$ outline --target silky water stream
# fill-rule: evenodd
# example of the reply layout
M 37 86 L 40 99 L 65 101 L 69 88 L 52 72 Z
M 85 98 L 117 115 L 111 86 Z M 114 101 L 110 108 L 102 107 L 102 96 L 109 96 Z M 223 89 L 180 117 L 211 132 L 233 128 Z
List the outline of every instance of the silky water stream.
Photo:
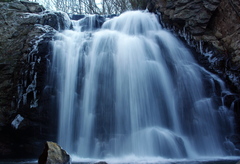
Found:
M 231 150 L 226 149 L 231 142 L 226 139 L 233 131 L 233 120 L 232 111 L 223 105 L 221 96 L 229 93 L 220 79 L 197 64 L 192 54 L 178 39 L 169 32 L 162 29 L 155 15 L 147 12 L 137 11 L 131 11 L 105 21 L 101 28 L 94 28 L 97 23 L 96 16 L 89 16 L 73 23 L 73 30 L 66 30 L 57 34 L 53 44 L 52 74 L 51 78 L 57 93 L 57 108 L 59 112 L 59 122 L 58 143 L 69 153 L 80 159 L 95 159 L 123 161 L 161 161 L 173 159 L 184 160 L 218 157 L 224 157 L 231 154 Z

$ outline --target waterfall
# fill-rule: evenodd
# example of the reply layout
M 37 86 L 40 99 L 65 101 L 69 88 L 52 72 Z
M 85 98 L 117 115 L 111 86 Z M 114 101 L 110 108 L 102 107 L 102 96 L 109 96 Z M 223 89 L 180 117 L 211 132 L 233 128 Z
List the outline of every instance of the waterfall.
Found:
M 161 27 L 155 15 L 147 12 L 137 11 L 131 11 L 105 21 L 102 26 L 94 15 L 73 22 L 73 30 L 66 30 L 57 34 L 53 43 L 52 74 L 51 78 L 57 95 L 57 107 L 59 111 L 59 122 L 58 143 L 71 154 L 86 158 L 94 158 L 123 157 L 131 155 L 138 157 L 189 158 L 195 158 L 207 156 L 223 156 L 228 154 L 224 148 L 225 137 L 232 132 L 232 124 L 230 112 L 221 101 L 221 96 L 228 92 L 219 78 L 198 65 L 190 51 L 172 34 Z M 216 92 L 216 85 L 220 88 Z M 96 29 L 96 25 L 102 27 Z M 224 108 L 225 114 L 221 114 Z

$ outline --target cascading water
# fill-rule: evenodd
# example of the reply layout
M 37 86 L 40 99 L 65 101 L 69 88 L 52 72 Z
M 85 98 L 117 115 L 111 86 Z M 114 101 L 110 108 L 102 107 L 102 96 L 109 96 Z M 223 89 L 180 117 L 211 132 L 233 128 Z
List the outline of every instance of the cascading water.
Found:
M 56 39 L 53 43 L 52 78 L 57 89 L 59 114 L 59 144 L 70 153 L 86 158 L 122 157 L 132 155 L 136 157 L 191 158 L 195 158 L 203 156 L 221 156 L 226 155 L 223 145 L 226 136 L 232 131 L 231 122 L 228 116 L 228 110 L 222 105 L 221 101 L 216 102 L 215 84 L 219 79 L 197 65 L 188 49 L 170 33 L 162 29 L 154 15 L 146 12 L 135 11 L 125 13 L 117 17 L 107 20 L 100 29 L 96 29 L 88 22 L 88 29 L 82 20 L 74 22 L 74 30 L 67 30 L 57 34 Z M 95 22 L 94 16 L 87 17 L 90 22 Z M 220 85 L 220 89 L 226 92 L 224 85 Z M 224 110 L 225 114 L 221 114 Z

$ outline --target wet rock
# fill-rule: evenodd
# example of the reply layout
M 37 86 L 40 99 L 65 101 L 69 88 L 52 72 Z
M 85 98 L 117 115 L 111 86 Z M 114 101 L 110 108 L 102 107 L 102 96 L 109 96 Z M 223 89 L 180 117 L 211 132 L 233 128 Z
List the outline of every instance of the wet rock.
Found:
M 107 162 L 103 161 L 101 161 L 96 163 L 94 164 L 107 164 Z
M 70 157 L 66 152 L 66 151 L 62 149 L 59 145 L 53 142 L 48 142 L 50 141 L 46 142 L 45 147 L 43 151 L 43 152 L 39 158 L 38 163 L 41 164 L 70 164 Z
M 82 26 L 81 30 L 84 31 L 93 30 L 99 28 L 101 28 L 102 24 L 105 22 L 105 18 L 102 16 L 97 15 L 95 16 L 86 16 L 85 18 L 81 19 L 81 21 L 79 22 Z
M 67 15 L 61 12 L 54 12 L 44 11 L 45 9 L 37 3 L 26 1 L 12 1 L 10 2 L 0 2 L 0 31 L 1 35 L 0 40 L 0 116 L 0 143 L 11 143 L 9 144 L 4 144 L 4 149 L 0 149 L 0 158 L 22 158 L 26 157 L 31 158 L 37 158 L 40 150 L 39 145 L 44 144 L 47 139 L 53 139 L 53 133 L 51 129 L 51 119 L 49 117 L 50 109 L 48 109 L 49 97 L 43 96 L 48 63 L 51 52 L 49 44 L 57 30 L 63 30 L 68 28 L 72 25 Z
M 195 0 L 191 1 L 187 0 L 176 0 L 178 1 L 169 0 L 164 2 L 163 0 L 159 0 L 156 7 L 162 14 L 163 12 L 163 21 L 165 21 L 169 23 L 172 23 L 179 28 L 183 27 L 187 29 L 191 34 L 195 35 L 199 35 L 203 34 L 213 13 L 216 9 L 217 8 L 220 1 L 203 1 Z
M 214 63 L 210 63 L 214 60 L 208 60 L 209 66 L 207 66 L 210 70 L 218 73 L 231 85 L 231 89 L 235 92 L 240 93 L 240 40 L 239 42 L 240 35 L 239 30 L 240 32 L 240 3 L 236 1 L 230 0 L 190 0 L 149 0 L 148 7 L 149 11 L 157 11 L 161 13 L 161 18 L 164 23 L 164 26 L 168 28 L 174 29 L 177 34 L 180 31 L 184 33 L 182 36 L 186 39 L 192 38 L 192 40 L 187 40 L 188 43 L 195 43 L 195 45 L 190 45 L 196 47 L 196 49 L 200 49 L 197 43 L 201 41 L 201 53 L 211 50 L 213 54 L 212 56 L 217 58 Z M 223 65 L 219 65 L 219 63 L 224 63 Z M 200 62 L 206 62 L 201 60 L 200 60 Z
M 225 149 L 229 154 L 234 155 L 235 145 L 229 140 L 228 140 L 224 142 L 223 145 Z
M 85 17 L 85 15 L 75 15 L 75 14 L 71 16 L 71 19 L 74 20 L 79 20 Z
M 41 12 L 45 10 L 45 8 L 37 3 L 33 2 L 32 2 L 21 0 L 20 2 L 26 7 L 29 12 L 33 13 L 37 13 Z
M 225 142 L 225 148 L 230 154 L 237 155 L 240 153 L 239 139 L 240 129 L 240 101 L 239 97 L 240 93 L 240 40 L 239 42 L 240 34 L 240 2 L 232 0 L 178 0 L 150 0 L 149 6 L 149 10 L 153 12 L 161 12 L 162 26 L 170 29 L 185 40 L 188 45 L 195 48 L 198 53 L 196 57 L 200 64 L 207 69 L 217 74 L 226 82 L 227 86 L 234 94 L 226 95 L 224 97 L 224 105 L 234 112 L 234 117 L 235 121 L 234 126 L 234 131 L 235 135 L 231 137 L 231 141 Z M 214 100 L 218 102 L 218 99 Z
M 71 28 L 71 23 L 70 19 L 66 13 L 62 12 L 55 12 L 45 11 L 47 12 L 43 12 L 42 18 L 39 23 L 43 25 L 48 25 L 52 27 L 56 30 L 61 31 L 59 30 L 63 30 Z

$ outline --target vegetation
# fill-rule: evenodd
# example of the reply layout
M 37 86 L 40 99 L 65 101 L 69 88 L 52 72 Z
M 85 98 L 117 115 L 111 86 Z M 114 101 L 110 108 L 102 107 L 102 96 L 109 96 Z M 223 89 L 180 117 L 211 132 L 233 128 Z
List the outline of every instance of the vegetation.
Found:
M 114 14 L 119 14 L 123 12 L 128 10 L 145 9 L 147 5 L 147 0 L 32 0 L 30 1 L 38 2 L 44 6 L 48 9 L 51 9 L 63 11 L 70 14 L 99 14 L 103 15 Z

